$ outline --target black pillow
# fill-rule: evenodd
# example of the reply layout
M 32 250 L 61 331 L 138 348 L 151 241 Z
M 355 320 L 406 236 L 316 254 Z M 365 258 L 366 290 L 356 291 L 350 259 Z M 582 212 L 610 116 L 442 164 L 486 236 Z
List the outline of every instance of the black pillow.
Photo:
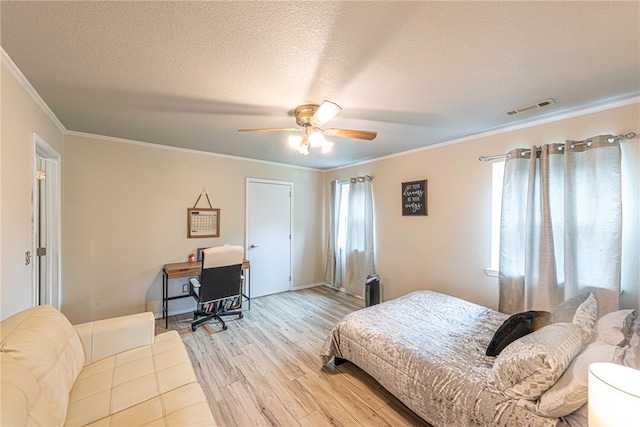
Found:
M 511 316 L 498 328 L 487 348 L 486 353 L 487 356 L 496 356 L 508 345 L 514 341 L 524 336 L 537 330 L 546 325 L 549 319 L 550 313 L 546 311 L 529 311 L 518 313 Z

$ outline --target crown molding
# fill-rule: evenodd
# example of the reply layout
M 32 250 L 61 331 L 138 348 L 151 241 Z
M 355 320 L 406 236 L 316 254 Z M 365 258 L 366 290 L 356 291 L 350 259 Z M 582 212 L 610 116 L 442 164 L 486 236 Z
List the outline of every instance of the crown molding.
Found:
M 65 127 L 56 116 L 35 89 L 17 66 L 13 61 L 5 50 L 0 45 L 0 62 L 5 65 L 7 69 L 20 85 L 50 119 L 63 134 L 67 134 L 67 130 Z
M 325 170 L 314 168 L 287 164 L 238 156 L 229 155 L 192 149 L 153 143 L 102 135 L 88 133 L 75 131 L 66 131 L 65 135 L 74 136 L 112 142 L 127 144 L 172 151 L 209 156 L 256 163 L 282 167 L 320 172 Z
M 534 120 L 509 126 L 482 132 L 453 140 L 445 141 L 414 149 L 353 163 L 347 165 L 325 170 L 325 172 L 330 172 L 385 160 L 412 154 L 428 150 L 470 141 L 483 138 L 541 125 L 608 110 L 633 104 L 640 103 L 640 96 L 632 96 L 632 97 L 614 101 L 569 112 L 558 113 Z M 622 130 L 618 133 L 625 133 L 629 130 Z

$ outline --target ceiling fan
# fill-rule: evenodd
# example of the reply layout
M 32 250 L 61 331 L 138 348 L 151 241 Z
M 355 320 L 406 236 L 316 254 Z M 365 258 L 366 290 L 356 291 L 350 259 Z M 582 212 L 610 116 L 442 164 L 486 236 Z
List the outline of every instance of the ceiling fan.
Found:
M 330 101 L 324 100 L 321 105 L 311 104 L 306 104 L 296 107 L 294 111 L 296 122 L 300 127 L 298 128 L 270 128 L 248 129 L 238 129 L 240 133 L 281 131 L 302 133 L 302 135 L 296 134 L 289 136 L 289 144 L 300 153 L 305 155 L 309 153 L 309 148 L 322 148 L 322 152 L 327 152 L 331 150 L 333 143 L 326 140 L 324 135 L 366 140 L 372 140 L 377 136 L 376 132 L 357 130 L 331 128 L 325 129 L 321 128 L 341 111 L 341 107 Z

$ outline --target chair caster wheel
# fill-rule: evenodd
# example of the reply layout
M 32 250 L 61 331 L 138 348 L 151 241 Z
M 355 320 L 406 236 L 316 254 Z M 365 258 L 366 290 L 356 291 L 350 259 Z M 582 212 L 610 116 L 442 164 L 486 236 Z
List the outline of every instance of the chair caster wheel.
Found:
M 241 313 L 240 313 L 238 318 L 241 319 L 243 318 L 243 314 Z
M 197 328 L 197 326 L 191 326 L 191 330 L 195 332 Z
M 227 325 L 225 325 L 221 328 L 224 330 L 227 330 L 228 329 Z

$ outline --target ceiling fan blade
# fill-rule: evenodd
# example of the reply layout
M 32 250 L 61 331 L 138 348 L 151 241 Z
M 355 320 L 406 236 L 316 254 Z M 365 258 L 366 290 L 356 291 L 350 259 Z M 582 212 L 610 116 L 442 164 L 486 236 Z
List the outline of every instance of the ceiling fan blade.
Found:
M 331 128 L 323 131 L 326 135 L 332 136 L 336 136 L 348 138 L 368 140 L 372 140 L 376 138 L 377 132 L 357 130 L 341 129 Z
M 341 107 L 331 101 L 325 100 L 318 108 L 313 115 L 310 122 L 312 126 L 321 127 L 335 117 L 341 111 Z
M 255 129 L 239 129 L 238 132 L 242 133 L 263 132 L 268 132 L 281 131 L 290 132 L 297 131 L 295 132 L 301 131 L 301 128 L 259 128 Z

